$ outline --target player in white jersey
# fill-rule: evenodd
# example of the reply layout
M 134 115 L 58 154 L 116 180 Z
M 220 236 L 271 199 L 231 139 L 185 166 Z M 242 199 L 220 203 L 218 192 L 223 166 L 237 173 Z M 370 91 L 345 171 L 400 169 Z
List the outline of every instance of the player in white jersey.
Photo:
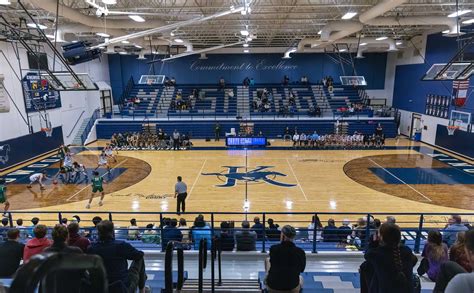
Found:
M 86 182 L 88 181 L 88 174 L 86 169 L 84 165 L 77 162 L 75 162 L 73 163 L 74 173 L 74 181 L 76 182 L 80 179 L 81 175 L 84 175 Z
M 32 184 L 37 183 L 35 182 L 39 183 L 40 187 L 41 190 L 45 190 L 45 188 L 43 184 L 43 180 L 49 178 L 45 175 L 47 174 L 46 170 L 44 170 L 40 173 L 36 173 L 32 174 L 29 178 L 30 182 L 27 186 L 27 188 L 32 188 Z
M 107 168 L 107 172 L 110 172 L 110 167 L 108 163 L 108 159 L 106 154 L 104 150 L 103 150 L 99 156 L 98 162 L 98 166 L 93 170 L 96 170 L 101 167 L 104 166 Z
M 117 160 L 114 153 L 113 149 L 111 145 L 107 144 L 105 148 L 104 149 L 105 153 L 107 157 L 108 158 L 113 159 L 116 164 Z

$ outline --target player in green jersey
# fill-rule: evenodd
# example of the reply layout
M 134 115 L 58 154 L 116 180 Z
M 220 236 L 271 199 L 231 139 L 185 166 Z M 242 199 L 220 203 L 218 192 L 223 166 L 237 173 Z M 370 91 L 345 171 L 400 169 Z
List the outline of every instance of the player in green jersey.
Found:
M 5 184 L 6 183 L 4 178 L 0 178 L 0 204 L 4 204 L 4 211 L 3 216 L 7 216 L 7 212 L 10 206 L 10 204 L 7 197 L 7 190 Z
M 93 173 L 93 177 L 91 181 L 92 183 L 92 192 L 88 203 L 86 206 L 87 209 L 89 209 L 95 194 L 99 191 L 101 195 L 99 203 L 99 207 L 103 205 L 103 199 L 105 195 L 103 187 L 103 184 L 106 183 L 103 177 L 99 176 L 99 172 L 95 171 Z

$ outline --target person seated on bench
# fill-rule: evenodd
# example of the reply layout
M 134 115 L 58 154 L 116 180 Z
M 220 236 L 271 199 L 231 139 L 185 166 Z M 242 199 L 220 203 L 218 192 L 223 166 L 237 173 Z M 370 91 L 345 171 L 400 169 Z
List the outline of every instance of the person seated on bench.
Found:
M 295 246 L 294 241 L 296 234 L 295 228 L 289 225 L 287 225 L 282 228 L 280 237 L 281 243 L 274 245 L 270 248 L 270 257 L 265 260 L 265 267 L 267 274 L 265 281 L 266 286 L 269 293 L 279 293 L 283 292 L 294 293 L 300 292 L 303 285 L 303 280 L 299 273 L 304 272 L 306 264 L 306 256 L 304 251 L 300 248 Z

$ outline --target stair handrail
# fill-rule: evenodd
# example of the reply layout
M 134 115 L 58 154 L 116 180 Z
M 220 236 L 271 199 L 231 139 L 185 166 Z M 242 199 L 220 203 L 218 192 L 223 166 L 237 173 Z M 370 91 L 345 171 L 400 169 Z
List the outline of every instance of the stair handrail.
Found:
M 100 115 L 100 108 L 96 108 L 98 109 L 95 109 L 86 127 L 81 135 L 81 143 L 84 144 L 85 140 L 86 142 L 87 137 L 95 122 L 99 117 Z
M 72 134 L 72 133 L 76 127 L 79 121 L 85 112 L 85 110 L 83 110 L 77 119 L 69 134 L 67 136 L 68 139 Z
M 201 293 L 203 292 L 203 272 L 207 265 L 207 240 L 206 238 L 202 238 L 199 243 L 199 255 L 198 266 L 199 264 L 198 273 L 198 292 Z
M 177 252 L 178 276 L 177 285 L 177 290 L 181 290 L 183 286 L 184 280 L 184 252 L 182 246 L 176 245 L 180 242 L 171 241 L 166 245 L 165 258 L 165 293 L 173 293 L 173 251 L 176 250 Z
M 119 100 L 120 101 L 119 108 L 120 106 L 120 110 L 122 110 L 125 100 L 129 95 L 131 91 L 131 90 L 135 84 L 134 81 L 133 76 L 131 76 L 127 83 L 127 84 Z

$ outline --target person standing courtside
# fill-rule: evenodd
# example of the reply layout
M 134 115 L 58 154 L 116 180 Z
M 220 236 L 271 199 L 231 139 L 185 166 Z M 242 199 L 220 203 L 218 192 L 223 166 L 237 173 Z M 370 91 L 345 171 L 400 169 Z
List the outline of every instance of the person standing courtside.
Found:
M 175 129 L 172 135 L 173 143 L 174 150 L 179 150 L 180 144 L 180 133 Z
M 183 182 L 182 181 L 182 177 L 178 175 L 177 179 L 177 183 L 175 185 L 175 196 L 173 197 L 177 198 L 177 214 L 180 215 L 180 211 L 185 212 L 185 200 L 187 196 L 187 185 Z
M 215 126 L 215 141 L 219 141 L 220 139 L 220 132 L 221 128 L 219 123 L 216 123 Z

